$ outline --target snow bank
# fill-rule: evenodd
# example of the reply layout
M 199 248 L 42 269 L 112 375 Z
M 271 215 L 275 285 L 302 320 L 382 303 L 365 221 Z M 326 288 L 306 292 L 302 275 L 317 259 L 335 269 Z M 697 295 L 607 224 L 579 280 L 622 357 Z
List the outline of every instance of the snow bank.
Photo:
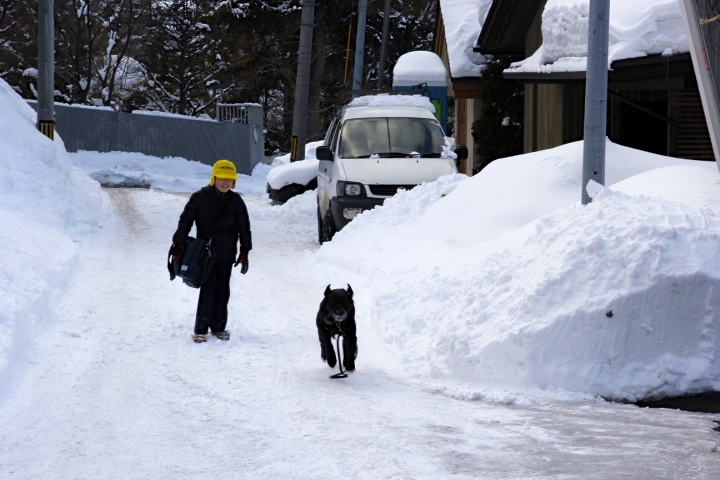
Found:
M 345 262 L 351 261 L 342 257 L 344 251 L 353 251 L 352 261 L 364 265 L 380 265 L 384 269 L 398 265 L 398 250 L 403 251 L 402 262 L 413 264 L 419 259 L 426 258 L 429 251 L 438 262 L 453 262 L 466 256 L 486 255 L 496 242 L 498 248 L 504 248 L 507 240 L 500 238 L 543 216 L 580 201 L 581 197 L 582 162 L 583 142 L 575 142 L 552 149 L 497 160 L 484 169 L 480 174 L 458 183 L 452 193 L 441 198 L 444 183 L 413 190 L 386 202 L 383 209 L 364 213 L 345 228 L 333 241 L 321 249 L 321 255 L 332 261 Z M 607 141 L 606 184 L 611 185 L 646 171 L 669 166 L 695 166 L 707 175 L 717 175 L 716 163 L 686 160 L 652 154 L 624 147 Z M 396 225 L 390 232 L 375 231 L 369 236 L 354 229 L 364 225 Z M 420 208 L 421 204 L 426 211 L 408 217 L 407 208 Z M 659 191 L 666 191 L 668 187 L 661 183 L 656 186 Z M 685 189 L 697 189 L 700 183 L 693 183 Z M 416 197 L 430 195 L 430 202 Z M 705 192 L 705 197 L 711 197 L 712 192 Z
M 73 154 L 73 163 L 94 179 L 104 186 L 153 188 L 166 191 L 192 193 L 209 184 L 212 166 L 198 162 L 176 157 L 161 158 L 133 152 L 115 152 L 103 153 L 88 151 L 81 151 Z M 271 167 L 260 162 L 254 168 L 251 176 L 239 174 L 235 190 L 241 194 L 263 195 L 265 191 L 265 178 Z
M 324 145 L 324 141 L 308 142 L 305 148 L 305 159 L 301 161 L 290 162 L 290 153 L 276 158 L 273 163 L 273 168 L 267 172 L 267 182 L 272 188 L 277 190 L 283 187 L 291 184 L 306 185 L 315 178 L 317 177 L 318 166 L 319 162 L 316 158 L 316 148 L 321 145 Z
M 607 177 L 614 191 L 605 188 L 589 206 L 580 206 L 581 142 L 545 151 L 496 161 L 476 176 L 458 182 L 449 177 L 398 195 L 381 208 L 362 214 L 318 251 L 317 260 L 342 265 L 374 279 L 372 318 L 380 334 L 417 377 L 434 377 L 446 382 L 460 382 L 463 396 L 497 398 L 497 391 L 560 390 L 627 400 L 720 389 L 720 368 L 717 337 L 720 314 L 720 221 L 717 216 L 719 175 L 714 163 L 673 159 L 608 144 Z M 455 186 L 445 198 L 439 193 Z
M 589 207 L 572 206 L 540 219 L 522 244 L 450 273 L 437 268 L 427 276 L 408 275 L 386 287 L 376 300 L 373 315 L 388 342 L 404 353 L 412 368 L 426 375 L 456 379 L 491 388 L 556 388 L 626 400 L 720 389 L 720 360 L 717 346 L 720 275 L 720 222 L 715 214 L 672 202 L 611 192 L 606 189 Z M 402 285 L 402 295 L 394 294 Z
M 0 178 L 0 245 L 3 250 L 0 261 L 0 385 L 4 382 L 14 361 L 46 318 L 47 306 L 55 290 L 67 282 L 77 255 L 77 247 L 71 239 L 98 230 L 103 212 L 103 199 L 99 186 L 70 163 L 61 139 L 56 135 L 55 141 L 51 141 L 36 129 L 36 112 L 0 78 L 0 168 L 3 172 Z
M 660 2 L 653 0 L 611 0 L 610 11 L 608 65 L 617 60 L 642 57 L 649 55 L 681 53 L 689 51 L 682 13 L 677 0 L 665 0 Z M 548 0 L 542 15 L 542 46 L 530 57 L 511 66 L 509 71 L 550 73 L 554 72 L 585 71 L 586 67 L 589 2 L 585 0 Z

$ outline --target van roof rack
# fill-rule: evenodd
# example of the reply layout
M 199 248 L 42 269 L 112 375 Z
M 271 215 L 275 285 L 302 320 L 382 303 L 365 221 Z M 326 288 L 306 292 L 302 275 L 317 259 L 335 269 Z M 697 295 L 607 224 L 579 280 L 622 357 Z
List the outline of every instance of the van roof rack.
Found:
M 343 92 L 344 96 L 348 97 L 357 95 L 361 96 L 370 95 L 386 94 L 393 95 L 412 95 L 428 93 L 427 83 L 420 83 L 422 84 L 413 85 L 410 90 L 375 90 L 371 89 L 367 90 L 347 90 Z

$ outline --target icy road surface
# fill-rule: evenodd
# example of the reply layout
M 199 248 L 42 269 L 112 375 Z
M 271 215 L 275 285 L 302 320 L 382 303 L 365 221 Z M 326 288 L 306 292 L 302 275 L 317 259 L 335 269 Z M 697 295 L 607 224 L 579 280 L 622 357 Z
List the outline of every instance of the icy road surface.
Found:
M 720 435 L 712 430 L 718 416 L 606 403 L 513 405 L 459 400 L 442 395 L 429 380 L 409 380 L 374 331 L 369 313 L 372 300 L 368 283 L 350 272 L 316 262 L 312 254 L 318 248 L 313 221 L 303 224 L 283 223 L 282 207 L 271 207 L 265 198 L 246 196 L 255 240 L 247 276 L 233 272 L 229 326 L 233 339 L 197 345 L 191 339 L 197 291 L 169 279 L 164 262 L 172 233 L 187 196 L 154 191 L 106 189 L 114 212 L 114 222 L 82 242 L 78 272 L 55 302 L 56 319 L 48 319 L 0 398 L 0 479 L 151 479 L 213 478 L 294 479 L 339 478 L 376 479 L 629 479 L 720 479 Z M 334 372 L 321 362 L 314 316 L 327 283 L 350 282 L 356 293 L 359 351 L 356 373 L 341 381 L 327 378 Z

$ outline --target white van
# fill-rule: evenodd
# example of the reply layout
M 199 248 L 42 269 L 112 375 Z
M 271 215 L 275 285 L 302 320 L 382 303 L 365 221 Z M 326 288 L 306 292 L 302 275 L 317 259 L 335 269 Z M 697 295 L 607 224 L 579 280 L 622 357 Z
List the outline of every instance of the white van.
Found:
M 457 147 L 454 153 L 447 148 L 444 133 L 434 114 L 434 108 L 427 97 L 396 95 L 374 95 L 358 98 L 342 109 L 332 122 L 325 138 L 325 145 L 317 147 L 316 156 L 319 161 L 317 195 L 318 235 L 320 243 L 328 241 L 359 213 L 383 204 L 384 200 L 396 194 L 399 189 L 410 189 L 424 182 L 431 182 L 444 175 L 457 173 L 456 161 L 467 158 L 467 147 Z

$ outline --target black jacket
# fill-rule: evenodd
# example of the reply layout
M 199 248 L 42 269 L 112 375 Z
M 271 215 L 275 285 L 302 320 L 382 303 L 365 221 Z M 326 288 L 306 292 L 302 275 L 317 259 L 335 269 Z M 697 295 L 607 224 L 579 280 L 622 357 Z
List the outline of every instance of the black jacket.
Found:
M 206 186 L 192 194 L 181 215 L 178 223 L 178 227 L 173 236 L 173 244 L 184 244 L 188 242 L 188 237 L 194 223 L 197 229 L 197 237 L 205 239 L 213 238 L 212 242 L 217 251 L 219 259 L 235 258 L 237 254 L 237 243 L 239 239 L 241 253 L 248 253 L 252 248 L 250 222 L 246 206 L 240 195 L 233 190 L 221 195 L 213 186 Z

